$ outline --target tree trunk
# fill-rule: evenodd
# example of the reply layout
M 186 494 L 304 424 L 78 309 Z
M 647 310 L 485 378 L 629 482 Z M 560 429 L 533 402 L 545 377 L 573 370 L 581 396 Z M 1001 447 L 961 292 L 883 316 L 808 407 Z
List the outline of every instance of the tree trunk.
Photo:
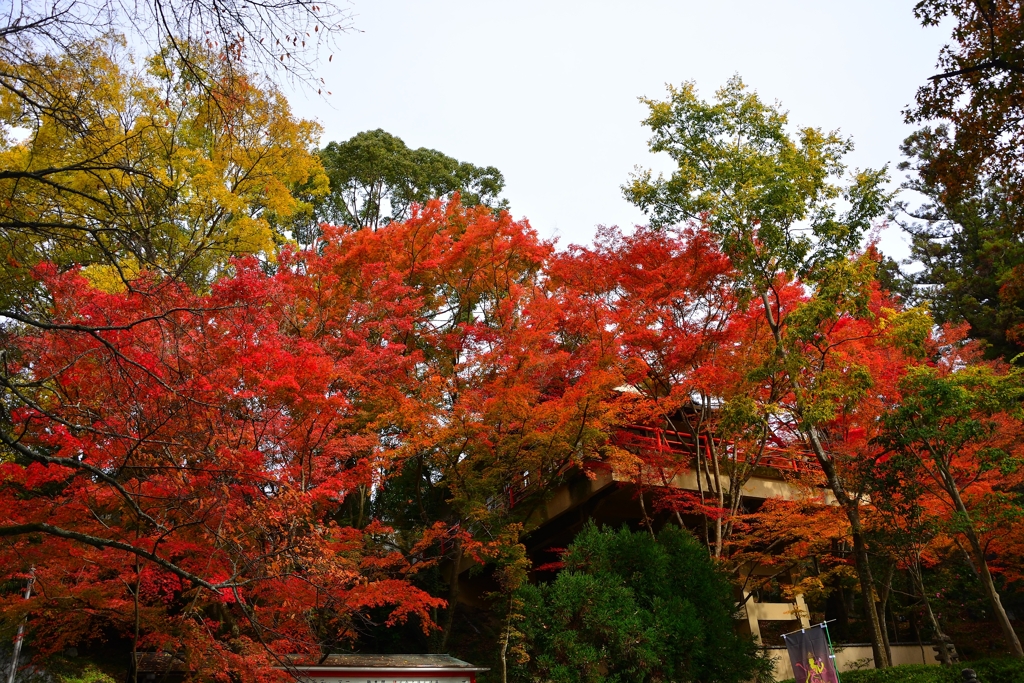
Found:
M 932 609 L 923 584 L 919 561 L 918 559 L 910 571 L 916 588 L 924 603 L 929 620 L 934 630 L 937 643 L 938 654 L 943 665 L 951 666 L 958 658 L 951 640 L 943 631 Z
M 985 553 L 970 516 L 960 494 L 959 488 L 951 474 L 937 456 L 935 460 L 945 486 L 964 522 L 964 534 L 967 538 L 973 552 L 982 584 L 1004 636 L 1006 643 L 1015 658 L 1024 658 L 1024 650 L 1003 606 L 985 557 Z
M 890 667 L 885 640 L 876 607 L 876 595 L 867 550 L 859 520 L 859 510 L 851 511 L 849 505 L 844 505 L 851 523 L 855 561 L 859 581 L 865 603 L 864 612 L 870 628 L 872 652 L 876 668 L 881 669 Z
M 463 547 L 461 541 L 456 541 L 456 548 L 449 583 L 448 608 L 446 613 L 445 622 L 442 632 L 438 652 L 444 652 L 447 648 L 447 643 L 453 626 L 455 614 L 457 607 L 460 588 L 459 570 L 463 556 Z
M 648 515 L 646 509 L 643 490 L 641 489 L 639 496 L 639 501 L 643 517 L 643 523 L 648 529 L 652 539 L 657 539 L 653 528 L 653 520 Z
M 913 609 L 910 610 L 908 615 L 910 624 L 911 634 L 915 641 L 918 645 L 922 656 L 922 663 L 927 663 L 927 654 L 923 644 L 921 633 L 916 618 L 916 613 Z
M 509 613 L 506 618 L 505 632 L 502 640 L 500 656 L 502 669 L 501 678 L 502 683 L 507 683 L 507 654 L 508 646 L 511 635 L 511 630 L 512 608 L 511 603 L 513 598 L 510 594 L 510 600 Z
M 713 465 L 717 496 L 717 505 L 718 511 L 716 515 L 715 538 L 715 547 L 714 556 L 717 560 L 721 558 L 723 549 L 723 532 L 722 511 L 724 508 L 724 495 L 717 449 L 714 447 L 713 435 L 709 433 L 707 436 L 708 444 L 708 449 Z
M 849 609 L 847 596 L 841 581 L 838 577 L 833 577 L 832 584 L 832 588 L 827 599 L 826 606 L 826 621 L 830 616 L 835 620 L 836 624 L 834 631 L 839 641 L 848 641 L 849 637 Z
M 803 387 L 799 376 L 788 373 L 795 400 L 795 416 L 799 422 L 799 427 L 807 439 L 825 475 L 830 488 L 845 512 L 851 525 L 854 547 L 855 567 L 866 604 L 864 609 L 871 631 L 871 645 L 876 668 L 888 668 L 889 664 L 885 649 L 877 612 L 875 608 L 875 594 L 866 545 L 863 536 L 859 514 L 859 500 L 850 498 L 836 471 L 830 455 L 824 446 L 815 425 L 807 423 L 804 417 L 805 400 Z M 775 318 L 767 291 L 762 291 L 761 296 L 767 321 L 774 338 L 778 355 L 784 360 L 788 357 L 784 346 L 780 325 Z
M 677 506 L 673 504 L 673 512 L 678 524 L 681 529 L 687 530 Z M 671 483 L 666 476 L 663 468 L 659 468 L 659 472 L 663 487 L 667 490 L 672 486 Z
M 881 623 L 875 606 L 876 596 L 867 548 L 860 519 L 859 501 L 850 499 L 818 437 L 816 430 L 813 426 L 807 429 L 810 442 L 832 490 L 838 502 L 843 508 L 850 523 L 856 571 L 865 602 L 864 611 L 870 630 L 872 651 L 876 668 L 888 668 L 890 664 Z
M 719 465 L 710 433 L 705 435 L 708 440 L 708 453 L 711 457 L 714 469 L 714 477 L 712 478 L 712 465 L 705 461 L 701 450 L 700 437 L 706 421 L 706 398 L 702 392 L 701 397 L 702 403 L 699 413 L 699 418 L 695 423 L 683 412 L 682 417 L 691 436 L 696 456 L 696 480 L 702 505 L 706 505 L 704 486 L 701 482 L 701 475 L 704 475 L 708 494 L 715 494 L 719 510 L 724 506 L 724 496 Z M 711 536 L 706 514 L 702 514 L 705 542 L 711 555 L 716 558 L 721 558 L 723 543 L 723 526 L 721 516 L 717 514 L 714 530 L 714 540 Z M 666 421 L 675 433 L 681 444 L 682 437 L 674 422 L 666 415 Z
M 698 447 L 695 459 L 695 465 L 696 469 L 695 474 L 698 491 L 702 506 L 706 505 L 705 495 L 703 485 L 701 480 L 702 470 L 701 457 Z M 706 516 L 702 510 L 701 518 L 702 522 L 704 542 L 709 552 L 711 552 L 711 547 L 710 534 Z
M 135 565 L 136 579 L 133 594 L 133 610 L 134 626 L 132 642 L 130 674 L 131 672 L 131 683 L 138 683 L 138 672 L 137 668 L 138 656 L 138 647 L 140 632 L 140 600 L 141 578 L 141 564 L 137 555 L 135 558 Z M 138 534 L 136 534 L 136 542 L 138 539 Z
M 1024 650 L 1018 637 L 1001 602 L 1000 596 L 994 585 L 994 581 L 985 558 L 984 553 L 973 527 L 968 524 L 967 529 L 967 535 L 976 556 L 976 560 L 980 570 L 980 575 L 985 592 L 996 615 L 997 620 L 1003 632 L 1004 638 L 1014 657 L 1024 658 Z
M 893 627 L 891 642 L 898 644 L 902 641 L 900 641 L 899 623 L 896 616 L 896 613 L 893 607 L 893 603 L 891 600 L 887 602 L 888 623 Z M 890 663 L 894 662 L 891 649 L 889 653 Z
M 888 603 L 891 592 L 891 585 L 895 566 L 890 563 L 877 605 L 877 610 L 881 628 L 882 638 L 887 660 L 891 663 L 892 659 L 891 641 L 889 636 L 886 618 Z
M 892 656 L 891 643 L 885 618 L 885 606 L 880 602 L 877 607 L 881 629 L 883 644 L 883 648 L 887 659 L 891 664 Z

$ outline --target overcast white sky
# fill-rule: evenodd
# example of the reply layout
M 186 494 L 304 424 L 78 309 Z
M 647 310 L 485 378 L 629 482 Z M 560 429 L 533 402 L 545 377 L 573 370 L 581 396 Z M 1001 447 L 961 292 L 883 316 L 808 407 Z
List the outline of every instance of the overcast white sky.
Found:
M 333 94 L 324 101 L 301 91 L 290 94 L 296 115 L 318 119 L 325 128 L 323 142 L 346 139 L 363 130 L 381 128 L 402 138 L 411 147 L 427 146 L 476 165 L 494 165 L 503 172 L 513 215 L 526 218 L 546 237 L 558 236 L 561 245 L 590 242 L 596 224 L 631 226 L 644 221 L 643 215 L 622 199 L 620 188 L 636 164 L 668 170 L 666 162 L 647 153 L 648 131 L 639 124 L 646 113 L 637 96 L 663 97 L 665 84 L 693 80 L 707 98 L 735 72 L 765 99 L 780 101 L 794 123 L 838 130 L 854 139 L 853 167 L 874 167 L 899 161 L 899 143 L 911 130 L 902 123 L 901 111 L 930 74 L 948 29 L 923 29 L 912 17 L 913 0 L 640 0 L 622 2 L 551 0 L 354 0 L 355 32 L 343 37 L 331 63 L 324 61 L 321 73 Z M 904 256 L 897 228 L 883 235 L 883 248 L 896 257 Z

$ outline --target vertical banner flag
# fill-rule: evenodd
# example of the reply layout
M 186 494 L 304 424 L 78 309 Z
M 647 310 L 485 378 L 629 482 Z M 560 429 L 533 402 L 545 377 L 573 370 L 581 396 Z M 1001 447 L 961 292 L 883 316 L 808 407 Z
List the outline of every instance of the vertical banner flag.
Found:
M 785 635 L 784 637 L 795 676 L 795 683 L 839 683 L 837 674 L 827 638 L 824 623 Z

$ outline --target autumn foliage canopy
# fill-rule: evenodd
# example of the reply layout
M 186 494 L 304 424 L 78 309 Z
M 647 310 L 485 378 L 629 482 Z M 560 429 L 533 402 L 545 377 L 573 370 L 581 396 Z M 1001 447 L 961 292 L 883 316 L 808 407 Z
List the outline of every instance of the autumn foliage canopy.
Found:
M 411 585 L 410 576 L 431 563 L 426 549 L 453 532 L 428 524 L 414 544 L 400 550 L 389 527 L 344 515 L 345 505 L 382 486 L 405 459 L 425 453 L 462 485 L 451 488 L 468 519 L 489 514 L 485 495 L 515 471 L 550 468 L 595 455 L 604 430 L 591 431 L 602 416 L 601 399 L 613 382 L 588 343 L 563 344 L 558 337 L 566 318 L 538 275 L 551 251 L 526 225 L 479 210 L 434 202 L 407 222 L 379 231 L 329 231 L 318 251 L 283 251 L 271 276 L 254 259 L 242 259 L 205 294 L 143 274 L 131 290 L 99 291 L 77 269 L 61 273 L 43 264 L 34 273 L 53 307 L 50 320 L 21 330 L 12 341 L 5 383 L 13 404 L 3 439 L 14 455 L 1 464 L 3 507 L 10 514 L 0 551 L 9 579 L 35 567 L 36 598 L 25 603 L 10 595 L 4 613 L 34 613 L 34 638 L 50 653 L 84 640 L 141 632 L 138 648 L 190 652 L 190 661 L 258 672 L 269 655 L 310 652 L 353 637 L 370 611 L 385 607 L 387 624 L 416 620 L 424 630 L 435 628 L 430 612 L 446 603 Z
M 47 666 L 75 647 L 130 653 L 129 677 L 140 653 L 162 652 L 197 679 L 241 683 L 284 680 L 291 665 L 349 649 L 395 649 L 380 634 L 436 652 L 456 650 L 459 605 L 479 610 L 482 630 L 462 614 L 502 674 L 548 681 L 556 670 L 597 680 L 623 662 L 637 671 L 689 671 L 693 653 L 736 642 L 732 681 L 763 667 L 750 642 L 731 631 L 735 601 L 803 601 L 869 640 L 878 669 L 891 663 L 890 625 L 934 638 L 944 664 L 958 657 L 947 630 L 957 613 L 999 628 L 999 649 L 1024 658 L 1014 627 L 1024 579 L 1024 373 L 1020 369 L 1019 160 L 1017 20 L 1009 5 L 922 0 L 915 11 L 927 25 L 948 15 L 961 23 L 935 77 L 907 118 L 926 124 L 904 147 L 919 178 L 909 184 L 930 202 L 915 213 L 896 201 L 887 169 L 848 169 L 852 141 L 837 132 L 791 126 L 786 113 L 733 77 L 709 100 L 691 82 L 669 87 L 665 101 L 644 98 L 652 152 L 669 154 L 677 166 L 668 177 L 639 169 L 622 190 L 651 222 L 633 229 L 599 228 L 591 245 L 559 247 L 507 212 L 501 174 L 374 131 L 317 150 L 320 128 L 295 117 L 274 82 L 248 72 L 245 44 L 169 38 L 136 67 L 121 37 L 79 31 L 47 39 L 0 35 L 0 598 L 0 643 L 31 641 L 30 661 Z M 726 636 L 691 638 L 691 649 L 663 651 L 664 638 L 615 607 L 651 600 L 584 548 L 602 546 L 629 566 L 646 553 L 665 587 L 674 582 L 668 544 L 713 588 L 705 621 Z M 534 541 L 556 492 L 570 499 L 600 476 L 628 501 L 633 531 L 586 530 L 576 551 Z M 914 253 L 926 270 L 907 277 L 877 247 L 886 214 L 913 216 Z M 554 524 L 569 539 L 607 499 L 593 497 Z M 581 624 L 597 604 L 605 621 Z M 781 494 L 751 493 L 757 479 Z

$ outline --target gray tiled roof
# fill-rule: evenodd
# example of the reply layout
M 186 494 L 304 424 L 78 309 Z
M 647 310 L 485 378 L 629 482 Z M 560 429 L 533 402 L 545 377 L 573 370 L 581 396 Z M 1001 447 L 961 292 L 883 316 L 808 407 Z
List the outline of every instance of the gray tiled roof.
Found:
M 482 669 L 471 664 L 445 654 L 387 654 L 383 655 L 367 654 L 332 654 L 325 658 L 322 662 L 314 663 L 307 661 L 300 665 L 304 668 L 309 666 L 352 669 L 372 669 L 387 668 L 410 669 L 422 668 L 437 669 L 451 669 L 471 671 Z
M 361 670 L 388 669 L 412 670 L 417 669 L 466 671 L 467 672 L 488 670 L 444 654 L 331 654 L 321 661 L 312 660 L 307 657 L 285 656 L 292 666 L 300 669 L 321 668 Z M 186 668 L 182 659 L 170 653 L 137 653 L 136 658 L 139 672 L 185 672 Z

